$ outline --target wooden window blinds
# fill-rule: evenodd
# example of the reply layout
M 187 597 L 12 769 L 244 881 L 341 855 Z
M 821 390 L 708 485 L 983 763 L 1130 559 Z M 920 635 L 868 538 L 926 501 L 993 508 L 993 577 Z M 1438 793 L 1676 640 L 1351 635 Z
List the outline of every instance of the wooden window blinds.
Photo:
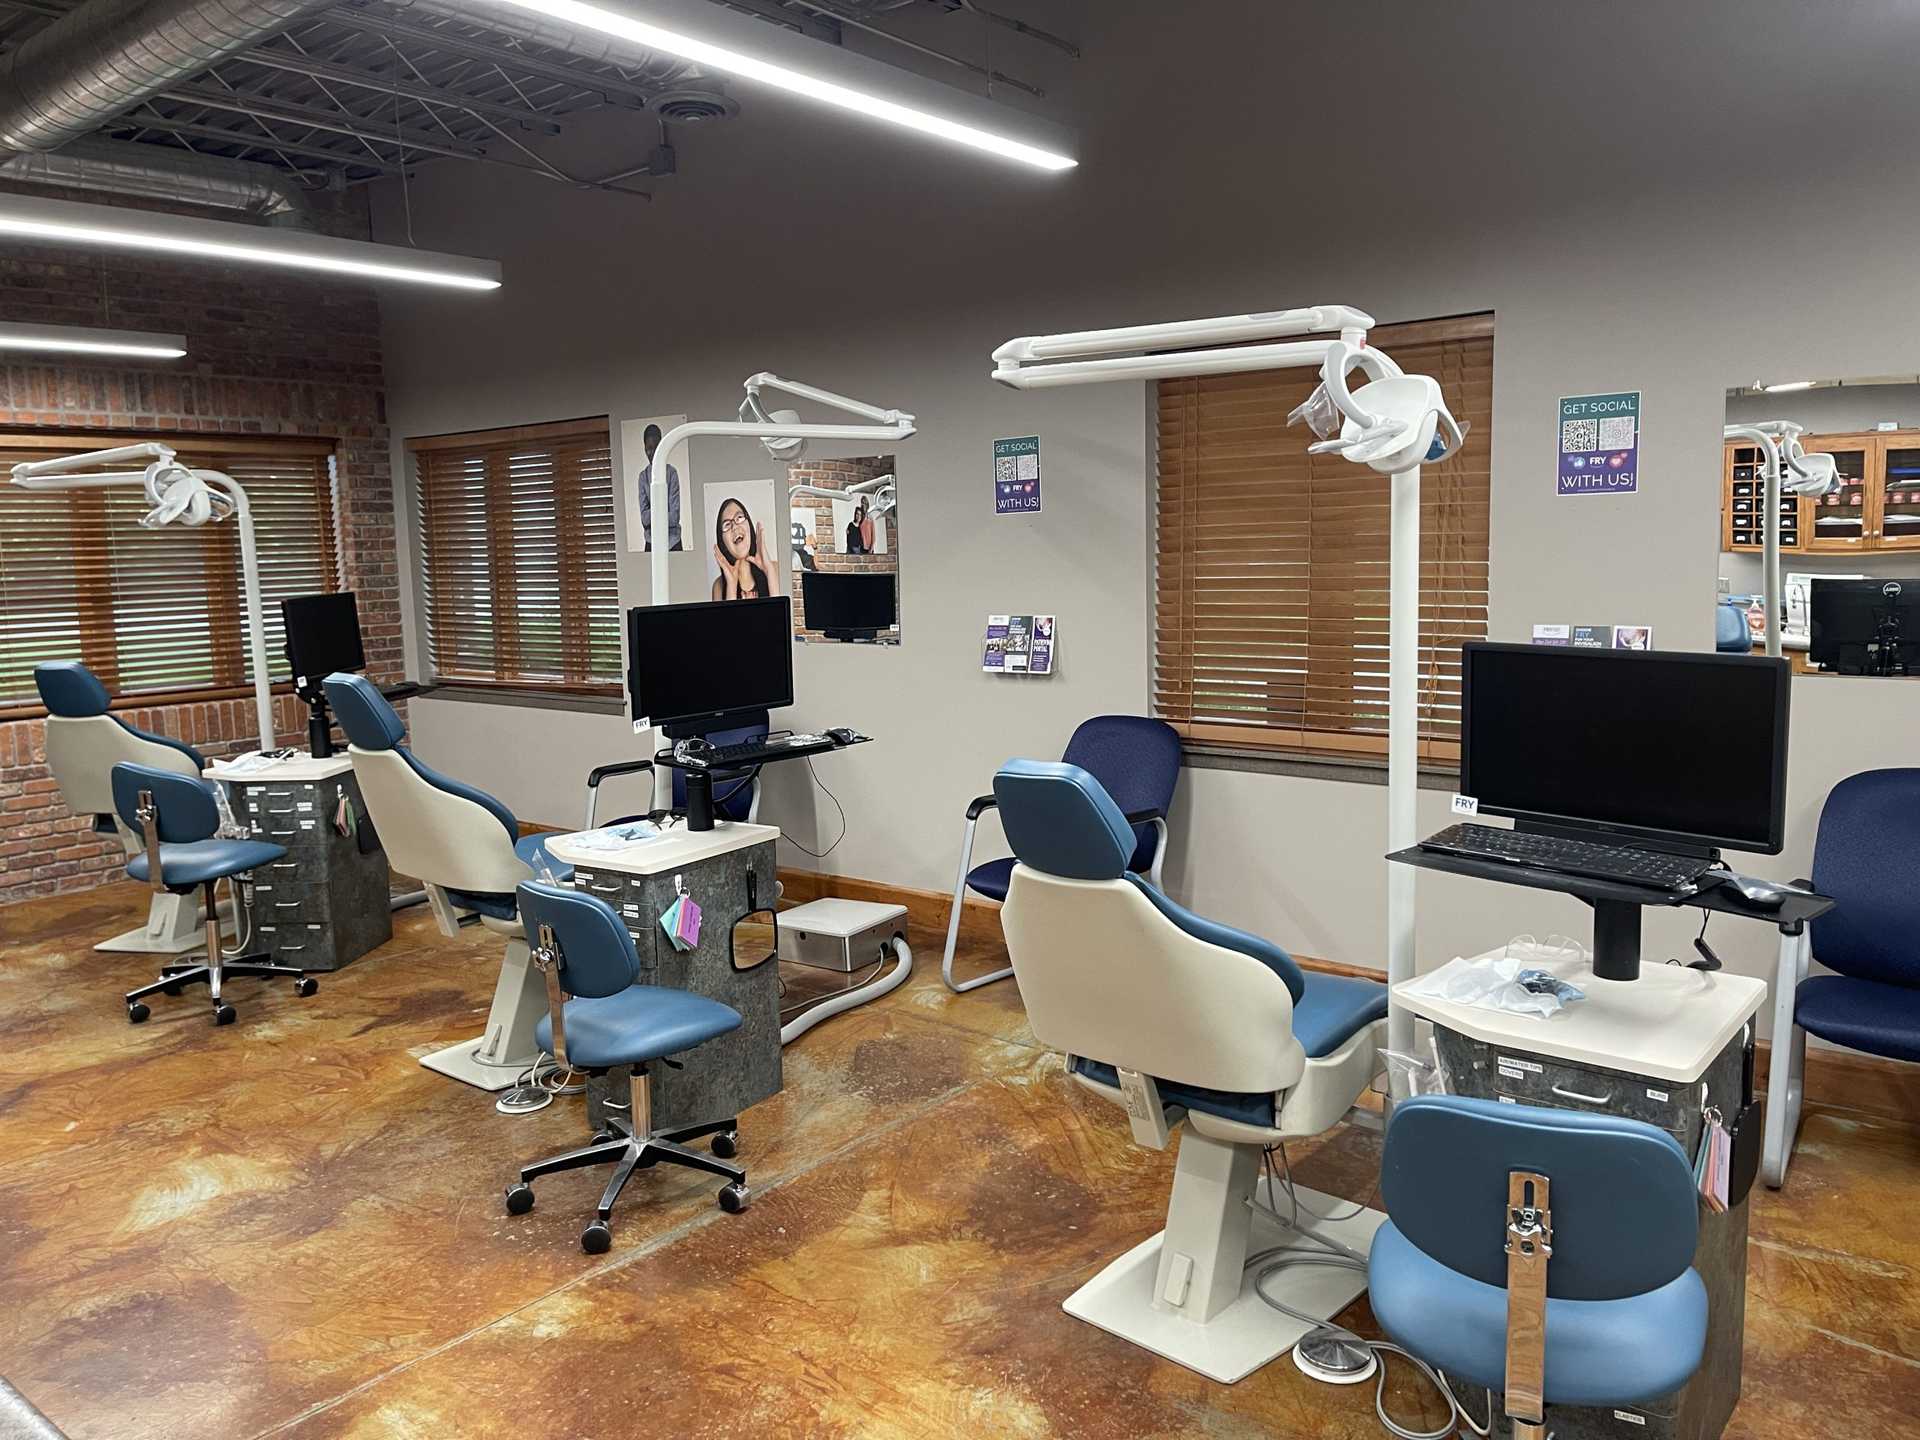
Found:
M 1385 754 L 1387 723 L 1389 480 L 1335 456 L 1308 456 L 1310 433 L 1285 421 L 1318 382 L 1312 369 L 1287 370 L 1157 381 L 1158 496 L 1154 704 L 1189 742 L 1318 753 Z M 1420 734 L 1422 759 L 1444 760 L 1458 756 L 1460 645 L 1487 632 L 1493 323 L 1490 315 L 1378 329 L 1371 339 L 1408 372 L 1434 376 L 1457 418 L 1472 425 L 1464 448 L 1446 463 L 1421 468 Z
M 608 418 L 599 418 L 410 440 L 427 639 L 433 676 L 437 682 L 594 694 L 619 694 L 624 666 L 616 565 L 615 497 Z
M 142 704 L 247 694 L 251 681 L 238 526 L 231 520 L 192 528 L 178 523 L 147 530 L 138 522 L 151 508 L 140 485 L 66 492 L 28 491 L 4 478 L 16 462 L 164 437 L 86 432 L 0 433 L 0 719 L 42 714 L 32 671 L 42 660 L 77 659 L 89 666 L 115 696 L 138 697 Z M 257 538 L 271 676 L 278 682 L 287 678 L 279 598 L 340 589 L 336 509 L 328 439 L 193 436 L 167 439 L 185 465 L 227 473 L 247 491 Z

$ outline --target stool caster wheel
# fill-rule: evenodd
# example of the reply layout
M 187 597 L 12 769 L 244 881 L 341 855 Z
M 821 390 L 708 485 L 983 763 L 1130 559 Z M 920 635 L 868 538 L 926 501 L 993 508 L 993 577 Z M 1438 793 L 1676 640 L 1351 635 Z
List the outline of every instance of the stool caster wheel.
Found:
M 582 1233 L 580 1241 L 583 1251 L 589 1254 L 605 1254 L 611 1247 L 611 1229 L 605 1221 L 596 1221 L 588 1226 Z
M 717 1133 L 713 1138 L 711 1144 L 712 1153 L 719 1158 L 726 1159 L 734 1158 L 738 1152 L 738 1140 L 737 1131 Z
M 535 1196 L 531 1186 L 523 1182 L 508 1187 L 505 1192 L 506 1207 L 509 1214 L 517 1216 L 529 1213 L 534 1208 Z
M 740 1214 L 748 1208 L 750 1201 L 750 1193 L 747 1186 L 742 1182 L 733 1182 L 724 1187 L 719 1194 L 720 1207 L 728 1214 Z
M 612 1143 L 617 1137 L 612 1131 L 601 1129 L 594 1132 L 590 1137 L 589 1143 L 596 1146 Z
M 304 998 L 309 997 L 317 993 L 318 986 L 316 980 L 310 977 L 303 977 L 294 982 L 294 990 L 297 996 Z
M 232 1005 L 223 1002 L 216 1004 L 213 1013 L 213 1018 L 215 1026 L 222 1026 L 234 1023 L 238 1013 Z
M 144 1003 L 136 1001 L 127 1004 L 127 1016 L 129 1023 L 137 1025 L 146 1021 L 150 1015 L 150 1008 Z
M 181 985 L 177 983 L 168 983 L 163 988 L 163 993 L 169 996 L 178 997 L 183 993 Z

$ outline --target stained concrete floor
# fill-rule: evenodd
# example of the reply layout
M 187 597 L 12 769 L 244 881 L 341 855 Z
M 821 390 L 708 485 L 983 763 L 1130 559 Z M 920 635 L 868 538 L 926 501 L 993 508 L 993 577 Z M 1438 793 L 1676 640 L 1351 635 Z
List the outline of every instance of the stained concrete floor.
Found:
M 578 1100 L 526 1118 L 497 1116 L 488 1097 L 419 1068 L 418 1054 L 477 1032 L 498 963 L 496 941 L 476 931 L 446 941 L 420 909 L 399 917 L 395 941 L 298 1000 L 285 986 L 235 981 L 239 1023 L 214 1030 L 201 1001 L 159 999 L 146 1026 L 128 1027 L 116 994 L 151 974 L 147 958 L 93 954 L 89 944 L 138 916 L 142 892 L 123 886 L 0 910 L 0 1371 L 76 1437 L 371 1437 L 551 1440 L 706 1437 L 1377 1437 L 1370 1387 L 1327 1389 L 1279 1362 L 1232 1388 L 1215 1385 L 1065 1316 L 1059 1301 L 1107 1261 L 1160 1227 L 1171 1161 L 1133 1148 L 1117 1115 L 1067 1082 L 1058 1058 L 1034 1046 L 1012 982 L 953 998 L 938 983 L 938 935 L 916 932 L 917 975 L 892 997 L 823 1024 L 786 1052 L 786 1091 L 742 1117 L 742 1150 L 756 1198 L 746 1215 L 723 1215 L 707 1180 L 672 1170 L 642 1174 L 623 1197 L 610 1254 L 587 1258 L 576 1243 L 602 1180 L 592 1171 L 542 1180 L 534 1214 L 507 1217 L 500 1194 L 520 1162 L 570 1146 L 584 1129 Z M 1920 1434 L 1919 1136 L 1863 1114 L 1812 1110 L 1786 1191 L 1754 1193 L 1744 1396 L 1730 1436 Z M 1345 1128 L 1292 1150 L 1303 1182 L 1356 1200 L 1371 1193 L 1378 1141 Z M 1432 1426 L 1440 1412 L 1419 1386 L 1395 1370 L 1389 1401 L 1405 1420 Z M 998 958 L 977 944 L 962 955 L 969 972 Z M 1346 1318 L 1370 1329 L 1364 1301 Z

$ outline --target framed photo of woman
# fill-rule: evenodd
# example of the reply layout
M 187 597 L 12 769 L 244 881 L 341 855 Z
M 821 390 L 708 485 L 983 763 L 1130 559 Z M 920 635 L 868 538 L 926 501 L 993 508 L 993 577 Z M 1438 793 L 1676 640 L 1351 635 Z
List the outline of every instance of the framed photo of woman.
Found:
M 705 523 L 698 540 L 707 553 L 707 568 L 711 600 L 758 599 L 782 594 L 783 551 L 775 511 L 775 483 L 771 480 L 708 484 L 704 487 Z

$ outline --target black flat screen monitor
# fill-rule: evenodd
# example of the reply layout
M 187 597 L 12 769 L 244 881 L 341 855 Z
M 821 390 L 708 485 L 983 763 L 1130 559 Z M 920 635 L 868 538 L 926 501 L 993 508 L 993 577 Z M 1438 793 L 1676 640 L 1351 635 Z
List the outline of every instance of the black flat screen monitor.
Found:
M 361 671 L 366 664 L 354 592 L 341 592 L 289 597 L 281 599 L 287 660 L 297 689 L 303 694 L 318 693 L 321 680 L 331 673 Z
M 715 721 L 734 715 L 793 705 L 791 603 L 785 596 L 632 608 L 627 612 L 628 686 L 632 717 L 661 726 Z
M 1828 579 L 1815 577 L 1811 584 L 1809 598 L 1809 660 L 1825 668 L 1854 673 L 1897 670 L 1912 660 L 1912 650 L 1920 645 L 1920 579 Z
M 840 573 L 817 571 L 802 575 L 805 628 L 830 634 L 862 634 L 871 636 L 894 627 L 897 618 L 896 577 L 888 573 Z
M 1776 854 L 1784 844 L 1790 669 L 1786 660 L 1705 653 L 1616 651 L 1469 642 L 1463 649 L 1461 794 L 1477 799 L 1479 810 L 1528 824 L 1597 831 L 1596 840 L 1695 851 L 1722 847 Z

